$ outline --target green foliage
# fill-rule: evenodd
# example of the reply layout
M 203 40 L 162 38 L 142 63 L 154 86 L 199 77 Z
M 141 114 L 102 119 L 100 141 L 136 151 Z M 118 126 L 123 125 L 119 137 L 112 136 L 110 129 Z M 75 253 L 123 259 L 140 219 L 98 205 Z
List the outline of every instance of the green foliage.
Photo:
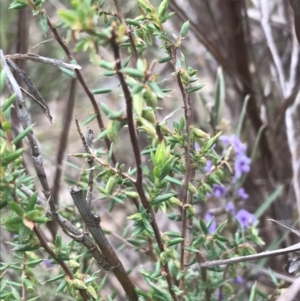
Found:
M 231 212 L 224 203 L 218 213 L 220 218 L 212 231 L 216 218 L 200 218 L 199 209 L 218 199 L 216 187 L 225 185 L 236 191 L 237 181 L 232 181 L 234 154 L 232 147 L 225 148 L 219 140 L 222 132 L 218 131 L 225 99 L 225 83 L 222 70 L 218 70 L 211 125 L 204 129 L 191 123 L 191 95 L 204 87 L 195 76 L 197 71 L 190 66 L 180 48 L 189 34 L 190 21 L 183 22 L 179 33 L 165 30 L 164 23 L 173 15 L 168 9 L 171 0 L 161 0 L 157 8 L 149 0 L 137 0 L 141 13 L 133 19 L 125 18 L 110 11 L 105 2 L 72 0 L 70 9 L 59 10 L 56 14 L 61 19 L 61 25 L 75 40 L 74 51 L 88 53 L 91 64 L 103 71 L 102 76 L 115 77 L 118 87 L 98 86 L 88 94 L 102 95 L 112 93 L 119 88 L 126 103 L 126 108 L 116 109 L 112 104 L 100 103 L 100 110 L 106 121 L 105 128 L 100 130 L 95 140 L 108 148 L 81 153 L 74 150 L 72 156 L 87 160 L 89 167 L 81 173 L 79 181 L 66 177 L 67 183 L 79 185 L 87 196 L 94 184 L 95 203 L 105 200 L 109 203 L 108 210 L 114 214 L 116 207 L 129 209 L 131 213 L 127 218 L 128 224 L 121 237 L 124 244 L 120 248 L 129 246 L 136 252 L 152 258 L 153 262 L 138 271 L 149 287 L 141 289 L 134 283 L 139 300 L 175 300 L 179 297 L 186 301 L 203 300 L 218 300 L 220 291 L 226 300 L 234 300 L 237 294 L 232 281 L 245 266 L 241 263 L 232 266 L 198 270 L 198 265 L 203 259 L 212 260 L 255 254 L 254 246 L 263 246 L 258 230 L 258 221 L 250 220 L 246 227 L 240 224 L 236 214 Z M 42 284 L 34 270 L 43 266 L 67 266 L 75 277 L 70 276 L 64 269 L 57 269 L 54 277 L 47 277 L 43 285 L 56 284 L 53 294 L 73 300 L 83 300 L 82 291 L 88 294 L 90 300 L 114 300 L 117 295 L 125 296 L 117 288 L 111 291 L 102 299 L 102 291 L 112 273 L 100 278 L 92 257 L 93 249 L 87 250 L 75 236 L 68 244 L 61 235 L 57 234 L 54 243 L 48 243 L 49 251 L 36 230 L 43 226 L 56 214 L 40 202 L 41 192 L 33 184 L 33 180 L 23 166 L 22 155 L 26 145 L 25 138 L 33 133 L 33 125 L 27 126 L 12 140 L 10 112 L 16 100 L 16 95 L 12 94 L 1 107 L 0 164 L 0 207 L 5 213 L 1 218 L 2 228 L 14 235 L 9 243 L 13 250 L 12 263 L 1 263 L 2 275 L 11 270 L 18 280 L 14 282 L 7 280 L 1 285 L 0 300 L 21 300 L 20 285 L 32 301 L 39 296 L 34 291 Z M 178 87 L 178 92 L 183 98 L 183 110 L 178 109 L 167 115 L 161 122 L 159 111 L 164 105 L 171 89 L 163 78 L 153 72 L 156 61 L 149 62 L 146 55 L 154 37 L 159 41 L 161 58 L 157 60 L 160 64 L 172 64 Z M 44 1 L 32 1 L 14 0 L 9 9 L 31 8 L 34 16 L 38 15 L 43 35 L 52 30 L 43 6 Z M 129 132 L 135 165 L 115 162 L 115 147 L 124 130 Z M 81 231 L 87 232 L 73 206 L 56 209 Z M 260 217 L 281 192 L 278 188 L 256 212 L 256 218 Z M 157 219 L 161 214 L 171 225 L 177 225 L 180 231 L 160 230 Z M 108 61 L 98 55 L 100 45 L 109 49 L 114 55 L 114 60 Z M 254 300 L 258 296 L 267 301 L 256 282 L 251 289 L 249 300 Z M 82 82 L 75 72 L 65 68 L 60 68 L 63 73 Z M 95 112 L 81 124 L 88 125 L 100 116 Z M 3 88 L 6 76 L 3 69 L 0 74 L 0 92 Z M 237 133 L 240 133 L 247 103 L 246 100 Z M 67 165 L 79 174 L 80 168 L 69 161 Z M 143 150 L 138 139 L 142 133 L 146 141 Z M 178 112 L 176 120 L 170 126 L 167 121 Z M 273 284 L 278 285 L 276 277 L 270 273 Z M 32 191 L 31 195 L 24 192 L 24 187 Z M 137 265 L 131 261 L 133 270 Z M 24 148 L 18 147 L 22 141 Z M 104 231 L 108 238 L 110 233 Z

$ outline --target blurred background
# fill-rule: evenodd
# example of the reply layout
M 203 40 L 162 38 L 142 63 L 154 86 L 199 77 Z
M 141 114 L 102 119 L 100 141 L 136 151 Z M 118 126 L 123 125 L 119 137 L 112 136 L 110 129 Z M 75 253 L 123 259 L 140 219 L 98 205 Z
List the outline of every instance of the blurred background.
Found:
M 253 212 L 258 208 L 276 191 L 274 199 L 268 203 L 269 209 L 260 221 L 261 236 L 268 245 L 284 235 L 286 231 L 268 223 L 266 217 L 284 221 L 299 228 L 300 196 L 300 56 L 299 48 L 300 36 L 300 0 L 293 0 L 172 0 L 168 9 L 176 14 L 166 23 L 165 28 L 176 35 L 185 21 L 189 19 L 191 28 L 187 38 L 183 41 L 181 51 L 185 54 L 188 65 L 198 70 L 198 76 L 201 84 L 206 86 L 198 93 L 194 93 L 192 97 L 195 125 L 204 130 L 210 131 L 210 109 L 214 103 L 215 85 L 218 69 L 222 68 L 226 85 L 221 122 L 215 130 L 221 130 L 228 135 L 235 132 L 245 99 L 248 99 L 241 140 L 247 143 L 250 155 L 257 143 L 257 148 L 250 172 L 245 180 L 244 187 L 249 195 L 244 207 Z M 26 101 L 31 114 L 35 132 L 40 144 L 49 183 L 53 183 L 57 165 L 58 148 L 62 138 L 63 122 L 68 111 L 67 102 L 71 79 L 56 67 L 23 60 L 16 60 L 17 65 L 27 72 L 48 104 L 53 120 L 51 125 L 37 104 L 28 99 Z M 32 16 L 30 9 L 8 10 L 11 1 L 2 0 L 0 9 L 1 29 L 0 27 L 1 46 L 5 54 L 22 53 L 34 53 L 68 62 L 67 57 L 50 32 L 43 34 L 38 18 Z M 67 156 L 66 154 L 83 152 L 83 148 L 76 129 L 76 124 L 72 122 L 68 135 L 58 199 L 61 208 L 72 204 L 67 183 L 78 182 L 86 166 L 83 160 Z M 74 56 L 82 69 L 83 76 L 90 89 L 110 87 L 115 91 L 105 95 L 96 95 L 97 102 L 107 102 L 113 108 L 123 108 L 124 102 L 115 77 L 103 77 L 102 70 L 90 63 L 88 54 L 75 51 Z M 103 227 L 117 234 L 111 239 L 116 247 L 123 243 L 120 237 L 126 223 L 126 214 L 134 212 L 132 205 L 116 205 L 117 209 L 111 215 L 107 209 L 107 205 L 104 200 L 101 204 L 101 215 Z M 165 109 L 161 118 L 175 109 L 183 106 L 180 92 L 175 79 L 171 74 L 173 70 L 172 64 L 156 64 L 154 72 L 167 79 L 164 85 L 172 89 L 168 97 L 158 104 Z M 77 85 L 73 114 L 82 122 L 94 114 L 94 110 L 81 86 Z M 117 161 L 131 164 L 133 159 L 128 137 L 127 130 L 123 130 L 114 148 Z M 47 0 L 44 6 L 52 22 L 58 22 L 57 10 L 69 8 L 69 1 Z M 136 0 L 121 1 L 121 9 L 125 18 L 133 18 L 139 13 Z M 145 53 L 148 62 L 165 56 L 159 49 L 154 38 L 153 44 Z M 132 252 L 125 247 L 120 256 L 128 269 L 133 260 L 140 264 L 139 258 L 132 258 Z M 287 257 L 268 259 L 271 267 L 281 272 Z M 109 48 L 100 47 L 99 53 L 106 61 L 113 61 L 113 56 Z M 285 235 L 279 246 L 284 247 L 297 242 L 297 237 Z M 158 219 L 162 229 L 176 230 L 178 226 L 168 225 L 169 220 Z M 74 44 L 65 31 L 59 31 L 71 50 Z M 25 165 L 34 176 L 30 155 L 26 156 Z M 94 130 L 96 137 L 100 132 L 95 120 L 88 125 Z M 113 1 L 106 1 L 105 9 L 115 11 Z M 20 126 L 17 117 L 13 116 L 15 129 Z M 152 0 L 152 4 L 157 7 L 161 1 Z M 6 255 L 1 251 L 2 261 Z M 3 243 L 0 248 L 7 251 Z M 47 238 L 52 239 L 50 231 Z

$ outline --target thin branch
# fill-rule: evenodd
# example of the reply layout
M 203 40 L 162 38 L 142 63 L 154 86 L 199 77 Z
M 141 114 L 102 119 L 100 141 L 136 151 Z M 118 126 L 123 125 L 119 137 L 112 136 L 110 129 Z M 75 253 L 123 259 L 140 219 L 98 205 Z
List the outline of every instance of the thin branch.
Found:
M 49 120 L 52 124 L 52 116 L 51 116 L 49 108 L 46 102 L 41 95 L 36 87 L 33 83 L 32 81 L 23 70 L 20 69 L 13 61 L 7 60 L 8 65 L 13 69 L 24 82 L 28 88 L 31 93 L 33 97 L 33 98 L 42 109 Z
M 7 84 L 11 92 L 16 94 L 16 108 L 17 114 L 21 122 L 23 129 L 25 129 L 31 126 L 31 121 L 21 90 L 9 68 L 6 61 L 2 50 L 0 48 L 0 57 L 3 69 L 5 70 L 7 78 L 6 79 Z M 43 161 L 37 141 L 36 136 L 35 138 L 34 134 L 32 130 L 27 135 L 32 153 L 33 161 L 36 172 L 43 188 L 44 196 L 45 194 L 46 199 L 49 199 L 49 203 L 52 213 L 55 214 L 56 212 L 56 208 L 53 199 L 51 195 L 49 186 L 46 174 L 43 165 Z
M 133 106 L 132 97 L 124 76 L 122 72 L 119 71 L 122 69 L 119 47 L 117 42 L 116 25 L 115 23 L 112 23 L 112 34 L 111 43 L 113 51 L 116 64 L 115 69 L 119 78 L 126 102 L 126 110 L 131 144 L 133 148 L 134 156 L 136 162 L 137 174 L 137 178 L 135 184 L 136 188 L 141 200 L 143 206 L 151 216 L 151 220 L 150 222 L 154 232 L 155 238 L 157 242 L 160 252 L 164 252 L 164 245 L 162 240 L 160 231 L 157 224 L 154 213 L 146 196 L 143 185 L 143 172 L 141 166 L 142 162 L 141 159 L 141 155 L 135 128 L 133 112 Z M 172 288 L 173 282 L 169 270 L 167 263 L 164 267 L 169 290 L 169 291 L 174 301 L 178 299 Z
M 62 174 L 63 162 L 67 146 L 68 139 L 70 128 L 74 107 L 76 96 L 76 87 L 77 79 L 72 79 L 70 87 L 69 96 L 64 109 L 62 130 L 59 141 L 59 144 L 56 157 L 56 169 L 54 177 L 53 185 L 52 190 L 52 195 L 55 205 L 58 205 L 59 201 L 59 197 L 61 178 Z M 57 229 L 57 225 L 52 222 L 50 222 L 53 232 L 56 233 Z
M 299 243 L 289 247 L 272 251 L 268 251 L 252 255 L 237 257 L 225 260 L 219 260 L 215 261 L 207 262 L 200 264 L 201 267 L 210 267 L 222 265 L 226 265 L 241 262 L 257 259 L 263 258 L 280 255 L 295 251 L 300 250 L 300 243 Z M 276 220 L 272 219 L 268 219 L 268 220 L 281 226 L 291 231 L 295 234 L 300 237 L 300 230 L 297 229 L 281 221 Z
M 96 245 L 92 242 L 88 235 L 80 231 L 71 223 L 64 217 L 57 213 L 56 216 L 56 220 L 62 228 L 65 233 L 70 237 L 79 243 L 83 244 L 91 253 L 93 257 L 97 263 L 103 270 L 108 271 L 112 270 L 112 266 L 108 262 L 104 256 L 100 252 Z M 50 209 L 43 200 L 38 197 L 37 200 L 37 204 L 41 205 L 42 207 L 46 208 L 46 216 L 51 218 L 55 218 L 52 213 Z M 34 193 L 25 186 L 23 184 L 20 188 L 23 193 L 30 197 Z
M 88 237 L 87 237 L 78 230 L 67 220 L 58 214 L 50 191 L 46 175 L 43 166 L 43 162 L 41 154 L 38 145 L 37 141 L 32 131 L 27 135 L 32 153 L 34 166 L 39 179 L 43 188 L 43 192 L 45 197 L 48 201 L 50 208 L 46 210 L 48 214 L 58 222 L 58 223 L 67 234 L 74 239 L 74 237 L 80 237 L 80 242 L 85 245 L 88 249 L 93 255 L 99 265 L 103 267 L 103 269 L 108 270 L 110 269 L 110 265 Z M 11 92 L 16 94 L 16 107 L 18 116 L 24 129 L 25 129 L 31 125 L 30 117 L 25 104 L 22 93 L 19 86 L 16 81 L 7 64 L 2 50 L 0 48 L 0 59 L 2 64 L 2 68 L 5 70 L 7 78 L 7 84 Z M 48 208 L 47 207 L 44 203 L 44 208 Z M 23 189 L 26 186 L 22 186 Z M 71 232 L 73 236 L 70 235 Z
M 266 1 L 259 0 L 260 5 L 261 19 L 261 24 L 265 37 L 267 41 L 267 45 L 270 51 L 272 60 L 273 60 L 274 66 L 279 80 L 279 84 L 281 89 L 282 95 L 286 98 L 288 97 L 287 93 L 286 84 L 284 76 L 284 73 L 282 65 L 273 37 L 271 27 L 269 23 L 269 6 L 268 8 L 269 3 Z
M 137 59 L 138 61 L 139 55 L 133 38 L 132 31 L 129 29 L 128 28 L 123 16 L 118 0 L 114 0 L 115 5 L 117 10 L 117 16 L 121 23 L 125 26 L 127 34 L 128 37 L 130 42 L 132 51 L 134 55 L 135 61 L 135 66 Z
M 285 114 L 286 128 L 288 142 L 291 154 L 291 162 L 293 174 L 293 183 L 295 194 L 298 212 L 298 217 L 300 213 L 300 164 L 299 137 L 300 131 L 297 126 L 296 121 L 299 117 L 298 118 L 298 113 L 300 105 L 300 94 L 299 90 L 295 100 L 292 106 L 287 109 Z
M 80 70 L 76 69 L 75 68 L 75 72 L 79 81 L 88 97 L 89 98 L 94 109 L 95 114 L 97 115 L 96 120 L 97 118 L 98 126 L 102 132 L 105 128 L 101 113 L 99 109 L 98 105 L 94 96 L 88 87 L 82 76 Z M 46 16 L 48 25 L 51 31 L 55 38 L 66 54 L 68 56 L 69 60 L 74 60 L 74 58 L 71 52 L 66 45 L 59 35 L 57 30 L 50 20 L 50 19 L 45 10 L 44 9 L 40 12 L 42 13 Z M 106 137 L 105 140 L 106 146 L 108 150 L 111 148 L 111 144 L 110 140 Z M 116 163 L 116 159 L 114 154 L 112 154 L 112 158 L 111 159 L 114 164 Z
M 236 257 L 228 259 L 222 260 L 218 260 L 207 262 L 201 263 L 200 266 L 201 268 L 205 267 L 205 268 L 209 267 L 213 267 L 217 266 L 226 265 L 237 263 L 249 261 L 257 259 L 265 258 L 269 257 L 276 256 L 300 250 L 300 242 L 289 247 L 271 251 L 267 251 L 256 254 L 244 256 Z
M 195 174 L 195 170 L 191 167 L 190 152 L 191 148 L 190 133 L 190 129 L 192 122 L 192 115 L 190 95 L 186 90 L 181 78 L 181 69 L 175 70 L 178 84 L 182 97 L 184 106 L 185 128 L 185 133 L 186 137 L 184 149 L 185 149 L 185 173 L 183 189 L 182 198 L 182 206 L 181 219 L 182 223 L 181 228 L 181 233 L 183 240 L 181 243 L 180 256 L 180 267 L 183 272 L 187 269 L 185 267 L 188 261 L 189 254 L 185 249 L 189 244 L 189 239 L 192 234 L 192 229 L 193 223 L 192 219 L 188 221 L 187 214 L 187 210 L 192 201 L 193 196 L 189 192 L 188 188 L 191 176 L 194 178 Z M 174 68 L 176 69 L 176 49 L 177 48 L 173 47 L 170 54 Z M 184 291 L 185 289 L 185 277 L 181 277 L 179 288 Z M 189 231 L 186 230 L 189 223 Z M 186 232 L 190 232 L 188 236 Z
M 96 156 L 95 152 L 91 149 L 90 148 L 90 153 L 95 160 L 101 165 L 104 167 L 105 167 L 112 171 L 116 174 L 120 176 L 125 179 L 129 180 L 130 181 L 134 184 L 136 184 L 137 180 L 130 176 L 126 173 L 122 172 L 116 168 L 113 167 Z
M 88 186 L 86 198 L 86 200 L 89 206 L 91 206 L 92 197 L 93 187 L 94 171 L 93 169 L 94 159 L 93 157 L 88 160 L 89 167 Z M 91 128 L 87 128 L 85 138 L 87 146 L 89 149 L 93 150 L 93 145 L 94 133 Z
M 81 68 L 82 67 L 77 64 L 70 64 L 63 62 L 59 60 L 41 56 L 36 54 L 31 53 L 23 54 L 18 53 L 14 54 L 9 54 L 5 55 L 6 60 L 7 59 L 16 60 L 20 59 L 23 60 L 29 60 L 45 64 L 48 64 L 56 66 L 60 68 L 62 67 L 65 68 L 73 70 L 80 70 Z
M 89 147 L 93 148 L 93 144 L 94 134 L 92 130 L 88 128 L 87 129 L 85 138 L 83 135 L 77 118 L 75 116 L 75 121 L 77 129 L 78 132 L 85 150 L 88 153 L 90 153 Z M 93 168 L 94 158 L 92 157 L 88 159 L 89 169 L 88 182 L 88 186 L 86 196 L 86 201 L 89 207 L 91 206 L 92 199 L 93 183 Z M 88 234 L 88 230 L 85 224 L 84 226 L 84 232 Z
M 36 225 L 34 223 L 33 229 L 32 229 L 35 233 L 39 240 L 41 245 L 50 256 L 56 260 L 65 272 L 69 277 L 71 280 L 75 279 L 74 275 L 70 269 L 67 265 L 63 260 L 58 258 L 54 252 L 50 247 L 47 242 L 42 233 Z M 84 300 L 89 300 L 90 298 L 85 289 L 79 289 L 79 291 L 81 295 Z
M 72 186 L 70 192 L 76 206 L 77 207 L 82 218 L 91 235 L 92 235 L 95 240 L 96 244 L 98 245 L 105 257 L 109 262 L 113 268 L 113 272 L 127 294 L 131 301 L 137 301 L 138 297 L 135 291 L 135 289 L 124 268 L 121 262 L 111 246 L 104 233 L 100 225 L 101 220 L 99 216 L 92 213 L 90 208 L 87 203 L 80 188 L 76 186 Z

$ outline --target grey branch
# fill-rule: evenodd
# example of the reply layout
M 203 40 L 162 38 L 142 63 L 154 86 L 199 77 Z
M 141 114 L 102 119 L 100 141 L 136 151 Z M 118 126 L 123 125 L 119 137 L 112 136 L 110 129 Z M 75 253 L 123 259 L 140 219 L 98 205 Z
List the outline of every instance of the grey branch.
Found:
M 44 194 L 46 199 L 49 200 L 49 204 L 50 208 L 48 209 L 46 214 L 48 214 L 54 218 L 62 228 L 62 229 L 66 229 L 66 233 L 70 232 L 76 236 L 80 236 L 82 234 L 79 230 L 72 226 L 70 222 L 61 216 L 56 212 L 56 208 L 51 195 L 47 178 L 46 174 L 44 170 L 42 157 L 35 137 L 33 131 L 30 131 L 27 136 L 31 148 L 34 166 L 39 179 L 42 185 Z M 16 101 L 17 103 L 16 108 L 17 114 L 19 118 L 23 128 L 25 129 L 31 125 L 31 121 L 25 104 L 21 90 L 12 73 L 8 66 L 4 55 L 2 49 L 0 49 L 0 58 L 2 66 L 6 73 L 7 78 L 6 82 L 11 92 L 16 94 Z M 84 239 L 83 243 L 92 253 L 97 262 L 102 265 L 103 268 L 107 266 L 107 263 L 102 255 L 92 242 L 87 239 Z M 45 203 L 44 205 L 45 209 L 46 207 Z
M 114 251 L 106 237 L 100 225 L 100 217 L 92 213 L 90 208 L 80 188 L 76 186 L 71 186 L 70 192 L 75 204 L 78 209 L 81 216 L 89 232 L 93 237 L 101 250 L 106 259 L 109 261 L 110 265 L 114 267 L 113 272 L 123 287 L 127 294 L 130 300 L 138 300 L 134 287 L 125 270 L 121 262 Z
M 211 267 L 223 265 L 227 265 L 242 262 L 268 257 L 275 256 L 288 253 L 293 252 L 300 250 L 300 242 L 289 247 L 271 251 L 267 251 L 252 255 L 237 257 L 229 259 L 223 260 L 219 260 L 201 263 L 199 267 Z M 267 219 L 269 220 L 288 229 L 300 237 L 300 231 L 289 225 L 283 222 L 271 219 Z
M 71 223 L 64 217 L 57 213 L 56 213 L 54 217 L 51 211 L 49 207 L 48 209 L 47 204 L 46 204 L 39 196 L 36 203 L 45 208 L 46 208 L 46 216 L 53 218 L 57 221 L 65 233 L 70 237 L 76 241 L 84 245 L 91 253 L 95 260 L 104 271 L 110 271 L 112 268 L 105 258 L 101 253 L 97 247 L 91 240 L 87 234 L 83 233 L 79 230 Z M 24 192 L 28 197 L 32 196 L 33 192 L 24 185 L 23 184 L 20 188 L 22 192 Z
M 201 263 L 199 267 L 211 267 L 231 264 L 259 259 L 268 257 L 275 256 L 292 252 L 299 251 L 300 249 L 300 243 L 295 244 L 289 247 L 276 250 L 272 251 L 267 251 L 256 254 L 238 257 L 233 258 L 224 260 L 219 260 Z
M 77 64 L 71 64 L 63 62 L 59 60 L 41 56 L 40 55 L 32 54 L 33 53 L 21 54 L 18 53 L 16 54 L 5 55 L 5 58 L 14 60 L 17 59 L 22 59 L 34 61 L 41 63 L 48 64 L 73 70 L 80 70 L 81 68 L 82 67 Z
M 13 61 L 9 60 L 7 60 L 8 65 L 17 73 L 24 82 L 28 88 L 33 97 L 32 97 L 42 109 L 49 120 L 51 123 L 52 121 L 52 117 L 51 115 L 47 104 L 40 93 L 31 80 L 24 71 L 19 68 L 18 67 Z

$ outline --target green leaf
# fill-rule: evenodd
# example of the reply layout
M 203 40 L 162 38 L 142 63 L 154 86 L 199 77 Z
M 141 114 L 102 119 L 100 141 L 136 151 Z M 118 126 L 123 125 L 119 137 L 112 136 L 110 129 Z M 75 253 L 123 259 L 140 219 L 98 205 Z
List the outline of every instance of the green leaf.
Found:
M 182 238 L 177 238 L 167 241 L 167 245 L 168 247 L 171 246 L 176 245 L 180 243 L 185 239 Z
M 4 224 L 5 226 L 18 224 L 22 223 L 22 219 L 23 221 L 22 217 L 18 216 L 14 216 L 14 217 L 9 218 L 5 220 Z
M 125 18 L 125 22 L 130 25 L 136 26 L 140 26 L 140 23 L 139 22 L 129 18 L 127 18 L 126 20 Z
M 201 228 L 203 232 L 203 233 L 207 235 L 209 232 L 208 231 L 208 227 L 207 227 L 205 222 L 201 217 L 199 223 Z
M 33 210 L 33 209 L 35 206 L 37 200 L 38 194 L 36 191 L 30 198 L 26 207 L 26 212 L 28 212 L 32 210 Z
M 195 86 L 190 88 L 185 91 L 188 93 L 192 93 L 201 89 L 205 86 L 203 85 L 197 85 L 199 86 Z
M 136 115 L 140 116 L 142 115 L 142 111 L 145 104 L 145 101 L 141 93 L 137 93 L 139 94 L 134 94 L 132 98 L 134 113 L 135 111 Z
M 155 13 L 155 8 L 148 2 L 150 1 L 144 0 L 138 0 L 138 4 L 149 13 Z
M 190 26 L 190 25 L 189 21 L 186 21 L 182 26 L 180 31 L 180 35 L 182 38 L 186 37 L 187 33 L 188 33 Z
M 167 231 L 165 232 L 164 233 L 164 234 L 170 237 L 182 237 L 181 233 L 179 232 Z
M 132 236 L 136 236 L 141 233 L 145 230 L 145 228 L 141 226 L 137 227 L 136 227 L 132 234 Z
M 59 274 L 61 275 L 58 275 L 45 281 L 43 284 L 47 283 L 54 282 L 61 279 L 65 277 L 65 275 L 63 274 Z
M 246 95 L 246 97 L 245 97 L 242 110 L 239 120 L 236 133 L 236 134 L 239 138 L 241 133 L 242 127 L 246 113 L 247 106 L 250 98 L 250 95 Z
M 97 114 L 95 114 L 91 116 L 82 123 L 82 126 L 84 126 L 88 124 L 94 120 L 97 116 Z
M 76 73 L 73 71 L 66 68 L 60 67 L 61 71 L 68 76 L 74 79 L 78 78 L 77 77 Z
M 282 194 L 283 190 L 283 186 L 281 185 L 282 186 L 278 186 L 276 190 L 265 200 L 257 210 L 255 213 L 256 218 L 258 219 L 269 209 L 273 202 L 277 200 L 280 195 Z
M 253 286 L 252 286 L 250 295 L 249 300 L 250 301 L 255 301 L 256 299 L 255 300 L 256 294 L 257 282 L 256 280 Z
M 114 89 L 108 88 L 98 88 L 100 89 L 96 89 L 92 90 L 92 93 L 95 94 L 104 94 L 109 93 Z
M 158 59 L 158 63 L 163 63 L 167 62 L 171 60 L 171 58 L 172 57 L 168 56 L 163 58 L 159 60 Z
M 77 11 L 66 10 L 62 10 L 64 11 L 58 11 L 58 15 L 62 20 L 63 21 L 67 24 L 71 26 L 76 22 L 78 21 Z
M 12 142 L 16 145 L 19 142 L 30 133 L 32 129 L 35 124 L 31 124 L 31 125 L 26 128 L 26 129 L 21 132 L 14 138 Z
M 48 27 L 47 16 L 45 14 L 41 14 L 43 15 L 40 15 L 40 22 L 39 22 L 41 26 L 42 30 L 45 36 L 47 33 L 49 28 Z
M 269 267 L 268 266 L 269 275 L 272 281 L 275 285 L 277 288 L 279 285 L 279 284 L 275 274 L 274 275 L 274 271 Z
M 60 293 L 62 291 L 64 291 L 62 290 L 66 287 L 67 283 L 67 282 L 64 278 L 61 283 L 59 285 L 56 290 L 56 295 Z
M 134 77 L 140 78 L 144 78 L 145 76 L 145 75 L 144 71 L 142 71 L 132 68 L 126 67 L 122 69 L 119 71 L 127 75 Z
M 197 249 L 192 247 L 185 247 L 184 249 L 191 252 L 196 253 L 198 253 L 201 252 Z
M 19 245 L 14 248 L 15 251 L 17 252 L 21 252 L 34 251 L 39 249 L 41 247 L 37 245 L 32 245 L 29 243 L 27 244 Z
M 178 179 L 168 176 L 166 176 L 165 179 L 166 180 L 171 183 L 181 186 L 182 186 L 182 181 Z
M 102 103 L 100 104 L 102 109 L 106 116 L 108 116 L 114 113 L 109 107 L 109 106 L 104 103 L 104 102 L 100 102 Z
M 107 70 L 110 70 L 111 71 L 115 69 L 115 63 L 110 62 L 103 60 L 101 60 L 99 64 L 99 66 Z
M 21 155 L 23 151 L 23 150 L 24 149 L 20 148 L 6 156 L 3 161 L 2 165 L 5 166 L 9 164 L 9 163 L 14 161 L 21 156 Z
M 17 290 L 12 286 L 11 285 L 11 290 L 14 300 L 15 301 L 21 301 L 21 298 Z
M 1 109 L 2 109 L 3 113 L 4 112 L 12 105 L 16 98 L 16 94 L 12 94 L 8 99 L 8 100 L 5 101 Z
M 164 18 L 165 14 L 170 2 L 170 0 L 163 0 L 159 6 L 158 11 L 158 17 L 161 22 L 163 18 Z
M 44 261 L 44 259 L 35 259 L 37 260 L 33 260 L 26 262 L 26 265 L 31 267 L 34 266 L 35 266 Z
M 215 240 L 216 245 L 223 251 L 226 252 L 228 249 L 226 245 L 220 241 L 219 240 Z
M 164 202 L 168 200 L 176 194 L 173 193 L 165 193 L 167 194 L 163 194 L 156 197 L 151 201 L 151 204 L 156 205 L 154 204 L 158 204 Z
M 0 94 L 1 94 L 4 88 L 6 79 L 6 73 L 4 69 L 3 68 L 0 72 Z
M 224 105 L 225 99 L 225 85 L 224 78 L 222 70 L 222 68 L 218 68 L 217 75 L 217 80 L 215 94 L 215 101 L 212 114 L 213 116 L 213 123 L 215 128 L 217 127 L 220 121 L 221 114 L 221 110 Z
M 213 137 L 206 142 L 203 146 L 201 150 L 203 152 L 205 152 L 211 148 L 218 138 L 222 133 L 223 132 L 220 132 L 218 133 Z
M 23 216 L 25 213 L 24 209 L 17 203 L 13 201 L 11 201 L 10 203 L 9 201 L 9 206 L 11 210 L 15 212 L 18 216 L 23 217 Z
M 102 73 L 104 76 L 109 76 L 107 77 L 114 76 L 116 73 L 116 71 L 106 71 Z
M 14 2 L 10 4 L 9 9 L 20 9 L 28 6 L 26 2 Z
M 45 217 L 43 215 L 39 210 L 36 209 L 33 209 L 33 210 L 26 212 L 26 217 L 30 219 L 30 220 L 34 222 L 42 220 L 40 219 Z

